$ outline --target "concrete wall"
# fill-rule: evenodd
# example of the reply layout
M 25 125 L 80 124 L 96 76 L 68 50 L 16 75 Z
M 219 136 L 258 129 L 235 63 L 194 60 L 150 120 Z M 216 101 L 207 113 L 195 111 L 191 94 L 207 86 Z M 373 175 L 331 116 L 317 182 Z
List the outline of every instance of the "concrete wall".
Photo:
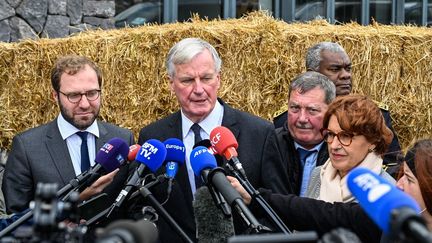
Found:
M 35 39 L 39 37 L 48 38 L 55 38 L 64 37 L 74 33 L 89 29 L 97 28 L 108 29 L 114 27 L 114 23 L 112 18 L 115 14 L 115 0 L 100 1 L 80 0 L 0 0 L 0 41 L 5 42 L 14 42 L 19 40 L 28 38 Z

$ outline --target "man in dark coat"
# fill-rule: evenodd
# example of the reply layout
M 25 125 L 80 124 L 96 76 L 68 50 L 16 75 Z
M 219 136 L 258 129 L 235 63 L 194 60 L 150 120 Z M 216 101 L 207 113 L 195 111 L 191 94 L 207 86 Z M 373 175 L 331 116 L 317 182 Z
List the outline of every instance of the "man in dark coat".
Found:
M 277 137 L 282 155 L 283 160 L 288 168 L 288 173 L 291 189 L 290 193 L 302 196 L 306 193 L 310 175 L 312 170 L 317 166 L 322 165 L 328 158 L 327 145 L 323 140 L 321 132 L 324 114 L 327 110 L 328 106 L 335 97 L 335 86 L 326 76 L 314 71 L 309 71 L 298 76 L 291 82 L 289 90 L 288 107 L 288 118 L 284 126 L 276 129 Z
M 280 157 L 273 125 L 269 122 L 247 113 L 232 108 L 217 97 L 217 92 L 220 86 L 220 78 L 221 60 L 213 46 L 203 40 L 194 38 L 188 38 L 179 42 L 172 47 L 168 55 L 166 64 L 170 82 L 171 91 L 175 94 L 180 105 L 180 110 L 143 128 L 138 136 L 140 145 L 147 140 L 153 138 L 163 141 L 169 138 L 178 138 L 184 142 L 186 150 L 186 163 L 179 168 L 171 194 L 164 207 L 192 240 L 196 237 L 194 216 L 192 206 L 195 191 L 199 186 L 199 181 L 195 177 L 190 165 L 189 156 L 198 137 L 202 139 L 207 139 L 214 128 L 223 125 L 232 131 L 238 142 L 238 157 L 242 163 L 247 176 L 253 186 L 257 188 L 262 187 L 284 194 L 288 193 L 288 182 L 286 170 Z M 180 242 L 180 238 L 167 224 L 161 217 L 158 222 L 158 227 L 160 234 L 160 241 L 165 242 Z M 166 199 L 166 184 L 159 188 L 155 188 L 153 192 L 161 202 Z

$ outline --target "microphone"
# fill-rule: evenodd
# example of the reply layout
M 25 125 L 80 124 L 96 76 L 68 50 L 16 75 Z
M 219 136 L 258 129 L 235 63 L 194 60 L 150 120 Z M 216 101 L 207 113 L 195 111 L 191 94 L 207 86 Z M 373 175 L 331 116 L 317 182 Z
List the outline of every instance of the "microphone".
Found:
M 112 206 L 106 217 L 109 217 L 115 208 L 119 208 L 122 204 L 125 199 L 129 196 L 130 192 L 133 188 L 137 186 L 143 176 L 145 169 L 148 168 L 151 172 L 155 173 L 165 159 L 166 155 L 166 150 L 164 144 L 158 140 L 154 139 L 150 139 L 143 144 L 140 148 L 136 155 L 135 160 L 139 164 L 138 168 L 134 171 L 133 175 L 129 177 L 127 182 L 122 190 L 119 194 Z
M 232 132 L 228 128 L 220 126 L 213 129 L 210 134 L 210 141 L 214 149 L 218 154 L 222 155 L 229 161 L 233 161 L 233 166 L 236 170 L 240 172 L 241 176 L 245 179 L 247 178 L 244 170 L 241 163 L 238 158 L 238 154 L 236 149 L 238 148 L 238 144 L 236 139 Z
M 413 238 L 418 242 L 432 242 L 432 237 L 426 227 L 423 219 L 419 216 L 420 209 L 415 200 L 373 172 L 365 168 L 358 167 L 349 172 L 347 180 L 348 188 L 368 215 L 383 231 L 387 235 L 391 237 L 406 237 Z
M 119 138 L 112 138 L 106 143 L 101 147 L 96 155 L 95 160 L 96 164 L 88 170 L 82 173 L 70 181 L 67 185 L 60 189 L 57 193 L 57 197 L 61 197 L 65 194 L 73 190 L 80 188 L 86 187 L 91 184 L 95 181 L 103 174 L 111 172 L 116 169 L 120 167 L 127 159 L 128 153 L 129 148 L 125 141 Z M 65 200 L 67 198 L 67 194 L 66 196 L 61 200 Z
M 227 203 L 224 197 L 220 193 L 216 191 L 211 187 L 208 188 L 212 196 L 214 201 L 218 208 L 220 208 L 225 216 L 231 216 L 231 209 L 229 205 L 227 205 Z M 222 166 L 224 165 L 222 157 L 216 153 L 209 139 L 203 139 L 194 145 L 193 149 L 199 146 L 203 146 L 207 148 L 208 148 L 210 154 L 214 155 L 215 158 L 217 162 L 217 166 Z
M 195 194 L 195 199 L 193 202 L 193 207 L 195 218 L 197 233 L 198 242 L 227 242 L 228 238 L 234 235 L 234 227 L 232 217 L 228 217 L 217 210 L 215 210 L 213 199 L 208 188 L 206 187 L 200 187 Z
M 166 170 L 165 175 L 169 180 L 168 182 L 167 195 L 170 195 L 172 188 L 172 182 L 178 170 L 179 166 L 183 165 L 183 164 L 185 160 L 185 147 L 182 141 L 176 138 L 170 138 L 166 140 L 165 139 L 164 144 L 167 152 L 166 155 L 165 162 Z
M 138 243 L 136 242 L 145 243 L 156 243 L 158 239 L 158 231 L 156 227 L 152 222 L 145 220 L 134 221 L 130 220 L 119 220 L 109 225 L 104 231 L 96 240 L 97 243 L 109 243 L 113 242 L 124 243 Z
M 142 147 L 138 144 L 134 144 L 129 147 L 129 151 L 127 159 L 129 160 L 127 161 L 134 161 L 136 156 L 136 155 L 140 149 Z
M 231 207 L 235 208 L 248 226 L 249 228 L 257 233 L 264 229 L 265 227 L 261 225 L 249 210 L 244 203 L 239 193 L 233 188 L 229 182 L 226 177 L 225 172 L 222 168 L 217 168 L 216 161 L 213 155 L 209 152 L 207 148 L 199 146 L 192 150 L 190 156 L 190 160 L 192 168 L 196 176 L 200 176 L 208 187 L 211 185 L 221 193 Z

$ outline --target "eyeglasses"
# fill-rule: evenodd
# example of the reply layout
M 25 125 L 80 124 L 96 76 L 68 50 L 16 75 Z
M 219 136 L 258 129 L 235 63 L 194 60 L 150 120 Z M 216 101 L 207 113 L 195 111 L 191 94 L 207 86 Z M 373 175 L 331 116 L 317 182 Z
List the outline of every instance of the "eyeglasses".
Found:
M 82 93 L 74 93 L 76 92 L 69 93 L 67 94 L 60 91 L 57 91 L 60 93 L 66 96 L 67 98 L 70 102 L 75 104 L 80 102 L 82 98 L 83 95 L 85 95 L 88 101 L 94 101 L 99 98 L 101 90 L 92 90 Z
M 335 137 L 337 137 L 340 143 L 345 146 L 349 146 L 352 142 L 352 138 L 356 135 L 345 131 L 342 131 L 338 133 L 335 133 L 329 130 L 325 129 L 324 128 L 321 132 L 325 141 L 330 144 L 331 143 L 332 143 Z

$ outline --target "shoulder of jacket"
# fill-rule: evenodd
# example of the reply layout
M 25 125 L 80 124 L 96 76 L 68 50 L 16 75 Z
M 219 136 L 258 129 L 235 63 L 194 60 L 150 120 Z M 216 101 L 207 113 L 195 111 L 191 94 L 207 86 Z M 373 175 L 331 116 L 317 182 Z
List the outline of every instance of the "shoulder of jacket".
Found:
M 389 107 L 388 105 L 384 103 L 379 101 L 373 100 L 374 103 L 381 109 L 387 111 L 389 111 Z

